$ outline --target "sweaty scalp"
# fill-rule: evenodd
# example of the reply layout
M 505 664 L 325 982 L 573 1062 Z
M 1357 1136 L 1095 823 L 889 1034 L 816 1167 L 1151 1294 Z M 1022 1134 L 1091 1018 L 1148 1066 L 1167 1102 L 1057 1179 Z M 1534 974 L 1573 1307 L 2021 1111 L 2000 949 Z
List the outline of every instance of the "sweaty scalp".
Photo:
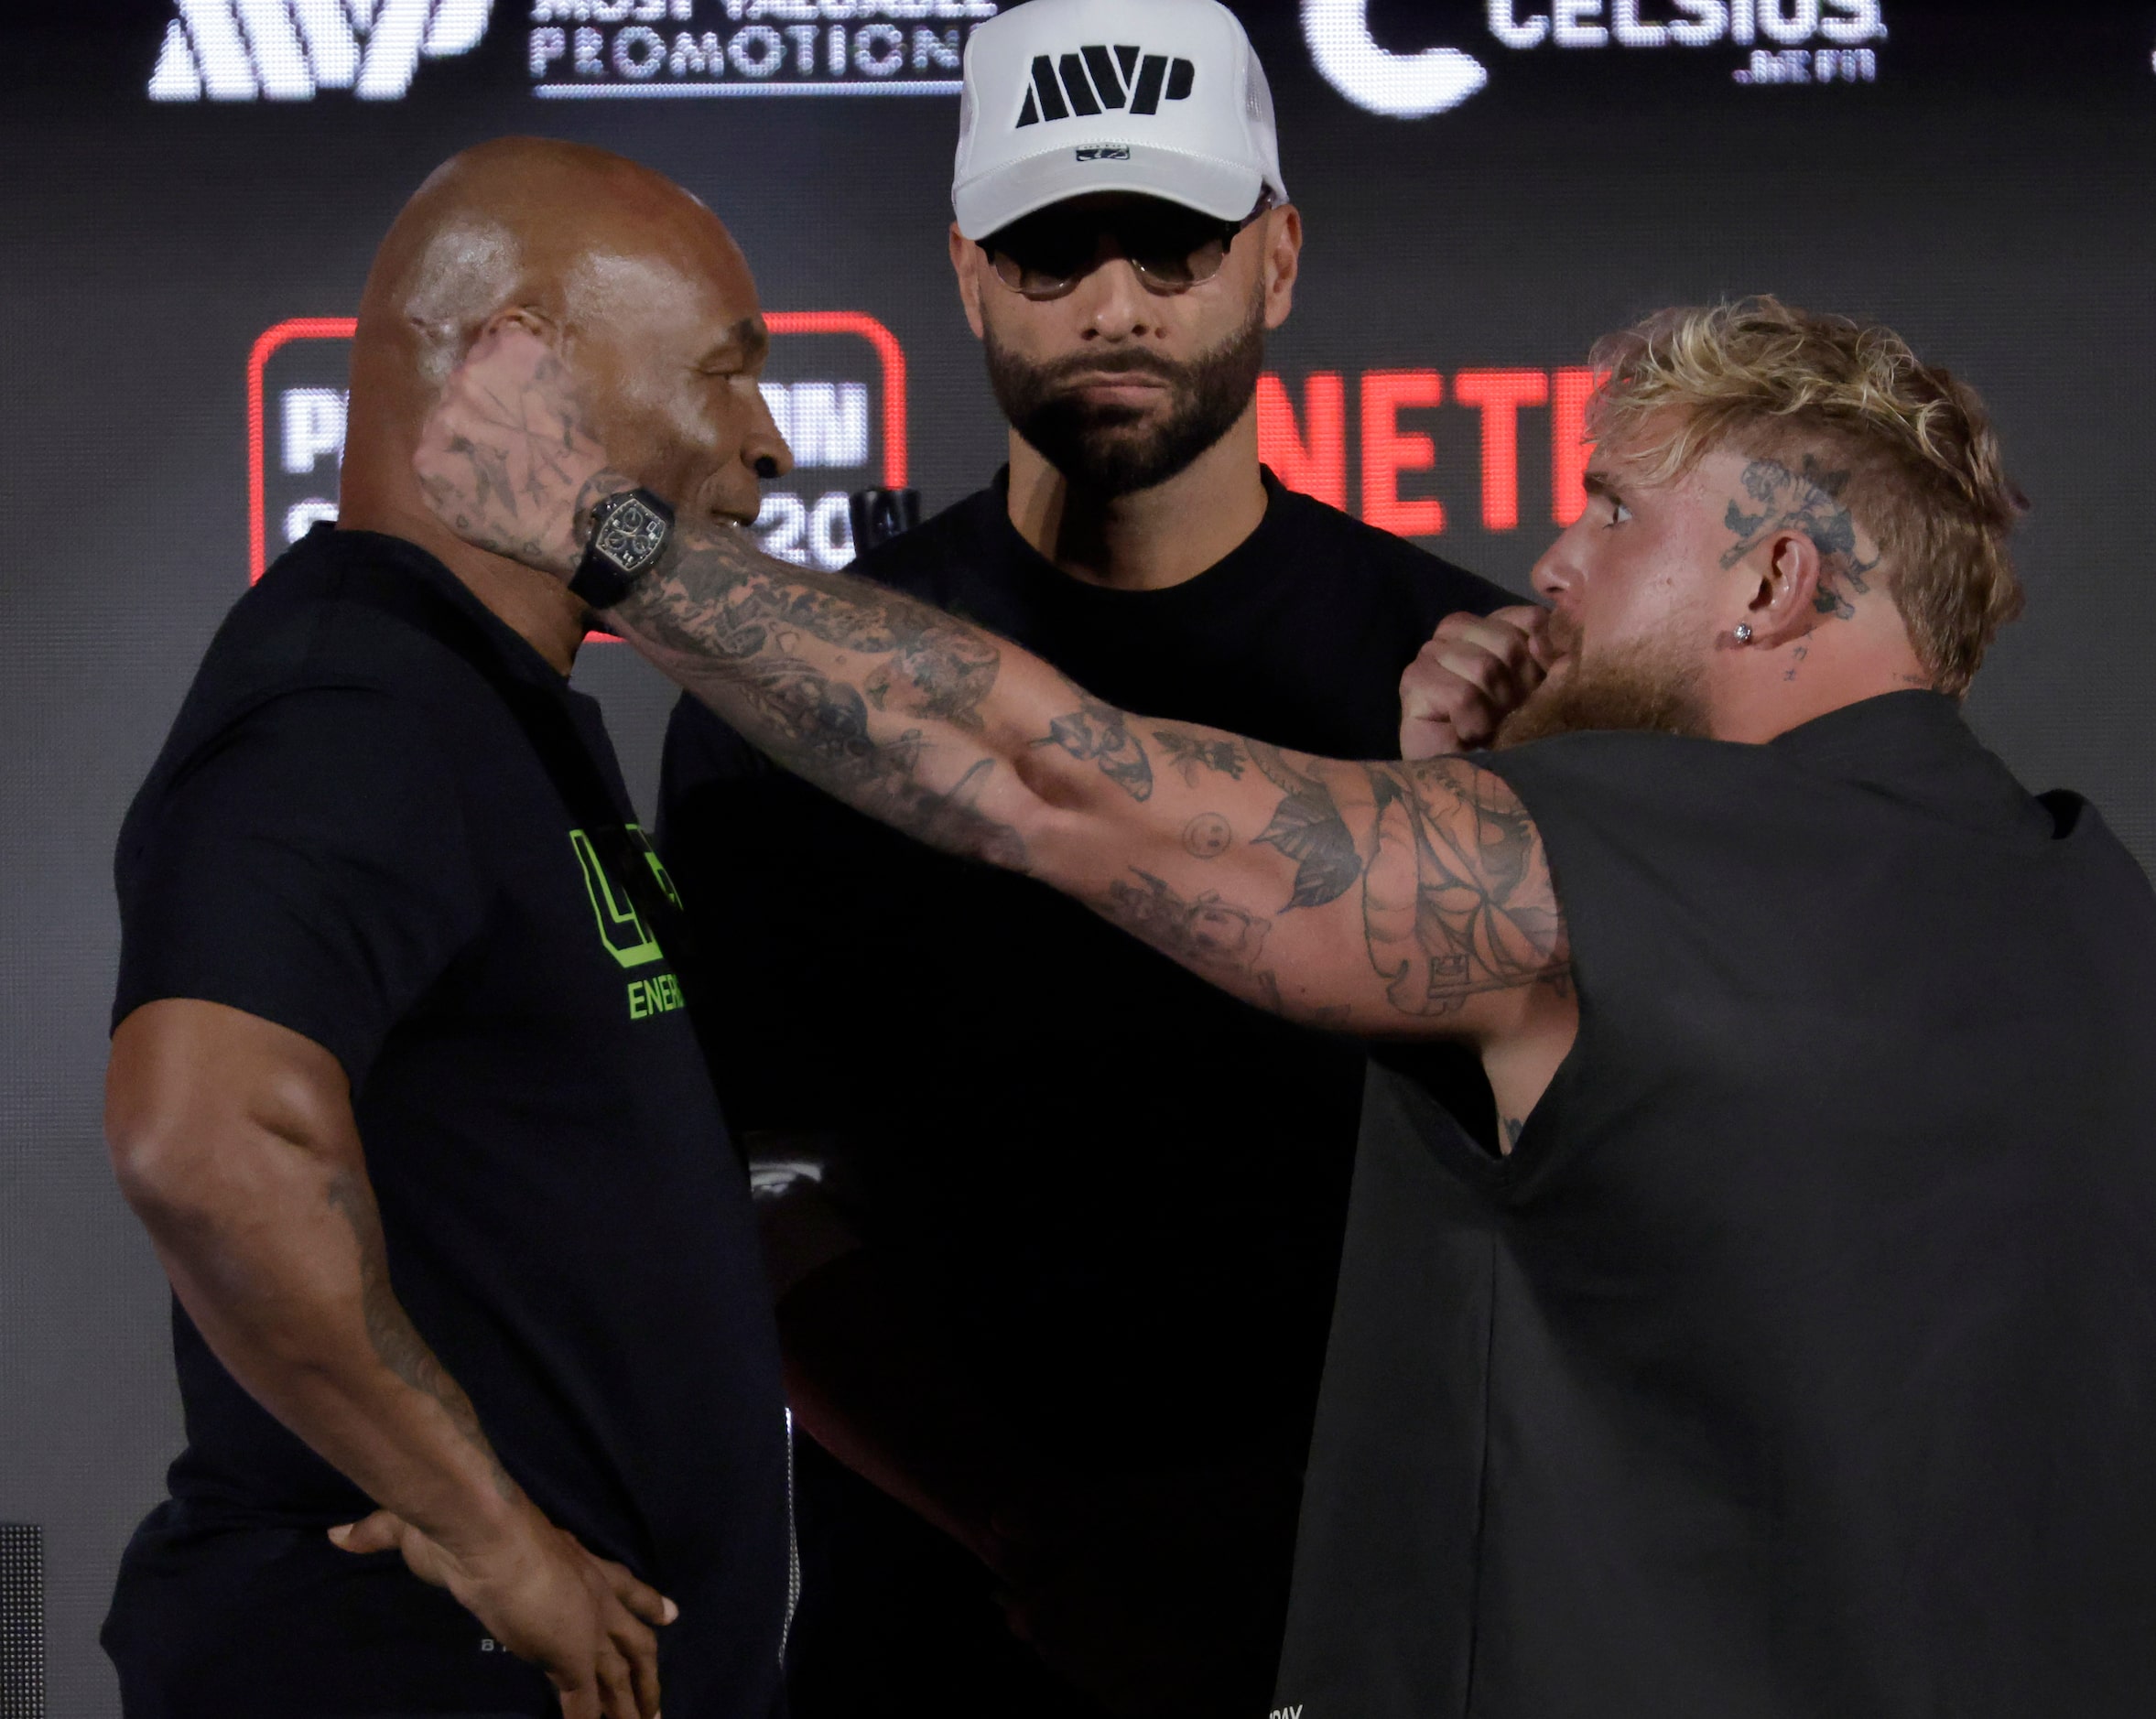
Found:
M 410 511 L 410 462 L 422 424 L 442 384 L 488 322 L 504 310 L 522 310 L 566 332 L 607 330 L 632 296 L 684 275 L 741 281 L 753 298 L 745 263 L 719 219 L 694 196 L 651 168 L 601 149 L 558 140 L 513 136 L 482 144 L 452 157 L 428 177 L 401 211 L 377 251 L 364 288 L 352 354 L 350 416 L 341 510 L 347 524 L 371 528 Z

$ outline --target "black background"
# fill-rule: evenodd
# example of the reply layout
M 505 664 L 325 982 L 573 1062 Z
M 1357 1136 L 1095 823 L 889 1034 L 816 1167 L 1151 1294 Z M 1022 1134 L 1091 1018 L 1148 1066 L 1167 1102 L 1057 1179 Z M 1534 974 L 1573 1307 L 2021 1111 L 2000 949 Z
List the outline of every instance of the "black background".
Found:
M 727 220 L 754 265 L 767 308 L 867 310 L 896 332 L 909 357 L 913 476 L 933 509 L 979 485 L 1001 460 L 1003 439 L 944 260 L 957 103 L 939 97 L 539 102 L 526 87 L 527 0 L 498 0 L 486 40 L 465 58 L 422 62 L 404 101 L 157 104 L 144 95 L 170 5 L 16 2 L 1 25 L 0 493 L 8 788 L 0 838 L 5 1145 L 0 1148 L 0 1517 L 47 1526 L 52 1713 L 109 1714 L 115 1696 L 92 1641 L 118 1549 L 179 1443 L 158 1271 L 105 1169 L 97 1113 L 116 932 L 108 867 L 116 826 L 218 619 L 247 578 L 244 367 L 255 338 L 287 317 L 350 315 L 376 238 L 425 172 L 462 145 L 513 130 L 580 137 L 629 153 L 681 179 Z M 1316 74 L 1289 0 L 1238 7 L 1273 77 L 1287 178 L 1310 233 L 1297 308 L 1271 357 L 1298 403 L 1309 372 L 1346 372 L 1352 449 L 1358 372 L 1577 365 L 1595 335 L 1663 304 L 1770 289 L 1804 305 L 1884 319 L 1985 392 L 2035 510 L 2021 545 L 2031 603 L 1976 683 L 1971 719 L 2033 787 L 2071 784 L 2092 795 L 2147 865 L 2156 856 L 2147 644 L 2156 627 L 2147 514 L 2156 342 L 2156 5 L 2105 0 L 2003 6 L 1885 1 L 1874 84 L 1740 87 L 1740 48 L 1508 51 L 1490 41 L 1481 5 L 1371 0 L 1372 32 L 1401 53 L 1441 42 L 1477 53 L 1490 85 L 1454 111 L 1411 123 L 1361 113 Z M 1480 529 L 1477 416 L 1448 405 L 1403 419 L 1436 440 L 1436 468 L 1402 485 L 1446 503 L 1445 553 L 1517 588 L 1552 531 L 1547 413 L 1522 413 L 1520 528 Z M 647 810 L 668 690 L 616 646 L 588 651 L 579 678 L 606 701 L 631 781 Z

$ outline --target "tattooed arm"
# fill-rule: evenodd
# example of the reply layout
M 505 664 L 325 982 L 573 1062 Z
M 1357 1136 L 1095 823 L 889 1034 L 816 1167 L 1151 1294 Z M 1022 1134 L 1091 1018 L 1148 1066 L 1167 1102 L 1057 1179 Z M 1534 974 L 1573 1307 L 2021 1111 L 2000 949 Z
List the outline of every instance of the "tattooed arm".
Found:
M 170 999 L 136 1008 L 114 1032 L 107 1090 L 106 1130 L 121 1186 L 150 1233 L 178 1297 L 222 1364 L 270 1411 L 385 1509 L 338 1540 L 348 1551 L 401 1550 L 417 1574 L 450 1589 L 505 1647 L 544 1666 L 560 1689 L 565 1714 L 588 1719 L 655 1714 L 658 1695 L 654 1625 L 666 1621 L 667 1603 L 619 1566 L 601 1562 L 545 1519 L 500 1465 L 469 1400 L 406 1317 L 390 1285 L 382 1232 L 341 1067 L 330 1051 L 274 1022 L 210 1002 Z
M 1503 782 L 1455 757 L 1414 764 L 1335 764 L 1187 725 L 1146 721 L 1092 698 L 1037 659 L 960 620 L 861 579 L 768 559 L 743 530 L 683 520 L 659 567 L 646 574 L 606 623 L 779 762 L 864 811 L 942 849 L 1031 873 L 1071 894 L 1214 982 L 1277 1012 L 1355 1031 L 1498 1040 L 1552 1003 L 1568 1011 L 1566 949 L 1538 833 Z M 434 508 L 466 539 L 566 578 L 574 567 L 590 505 L 629 485 L 579 425 L 565 369 L 542 342 L 515 328 L 482 340 L 431 417 L 417 466 Z

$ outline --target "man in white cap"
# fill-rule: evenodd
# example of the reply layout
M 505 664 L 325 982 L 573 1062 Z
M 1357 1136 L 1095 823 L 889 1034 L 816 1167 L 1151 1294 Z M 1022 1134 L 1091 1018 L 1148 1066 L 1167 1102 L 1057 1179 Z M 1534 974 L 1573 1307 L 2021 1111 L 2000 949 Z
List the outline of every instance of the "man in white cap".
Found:
M 794 1652 L 796 1719 L 900 1709 L 963 1715 L 1263 1713 L 1275 1664 L 1306 1442 L 1331 1304 L 1365 1065 L 1359 1047 L 1259 1016 L 1044 891 L 917 849 L 765 764 L 702 705 L 684 700 L 667 742 L 662 818 L 666 853 L 706 946 L 724 949 L 732 974 L 710 1042 L 729 1119 L 762 1140 L 770 1243 L 791 1401 L 814 1443 L 798 1452 L 807 1590 Z M 1253 399 L 1267 338 L 1290 314 L 1303 232 L 1282 177 L 1267 80 L 1235 16 L 1211 0 L 1034 0 L 977 29 L 967 59 L 949 249 L 962 302 L 1010 426 L 1009 466 L 980 492 L 862 558 L 859 571 L 992 626 L 1116 704 L 1168 719 L 1138 739 L 1079 719 L 1056 738 L 1150 789 L 1151 757 L 1188 781 L 1238 766 L 1175 728 L 1198 722 L 1337 757 L 1397 756 L 1398 678 L 1444 616 L 1504 606 L 1499 589 L 1284 487 L 1260 464 Z M 1487 739 L 1493 712 L 1540 678 L 1520 628 L 1479 622 L 1455 642 L 1479 666 L 1450 681 L 1462 742 Z M 897 1005 L 871 1021 L 833 1011 L 835 974 L 869 970 Z M 1041 1045 L 1089 1046 L 1094 1076 L 1078 1089 L 1037 1083 Z M 1467 1057 L 1435 1082 L 1485 1132 L 1492 1125 L 1479 1076 Z M 1194 852 L 1225 834 L 1193 825 Z

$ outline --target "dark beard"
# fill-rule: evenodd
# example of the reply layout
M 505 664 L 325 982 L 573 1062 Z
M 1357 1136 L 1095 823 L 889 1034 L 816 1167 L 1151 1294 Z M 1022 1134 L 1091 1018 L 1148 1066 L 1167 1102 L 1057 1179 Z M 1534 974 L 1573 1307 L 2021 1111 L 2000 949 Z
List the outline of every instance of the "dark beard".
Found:
M 1499 751 L 1567 733 L 1587 730 L 1645 730 L 1700 738 L 1709 737 L 1709 719 L 1701 688 L 1702 672 L 1696 664 L 1683 660 L 1660 642 L 1650 642 L 1611 652 L 1591 665 L 1576 657 L 1569 670 L 1546 682 L 1501 723 L 1494 744 Z
M 1265 333 L 1261 298 L 1244 327 L 1219 346 L 1184 363 L 1140 350 L 1078 355 L 1039 366 L 1029 364 L 999 344 L 991 330 L 985 342 L 991 385 L 1002 412 L 1023 438 L 1076 488 L 1110 500 L 1155 487 L 1180 474 L 1224 437 L 1250 406 L 1263 363 Z M 1123 406 L 1097 406 L 1065 390 L 1073 375 L 1127 373 L 1160 378 L 1168 385 L 1169 402 L 1165 416 L 1148 423 L 1146 415 Z

